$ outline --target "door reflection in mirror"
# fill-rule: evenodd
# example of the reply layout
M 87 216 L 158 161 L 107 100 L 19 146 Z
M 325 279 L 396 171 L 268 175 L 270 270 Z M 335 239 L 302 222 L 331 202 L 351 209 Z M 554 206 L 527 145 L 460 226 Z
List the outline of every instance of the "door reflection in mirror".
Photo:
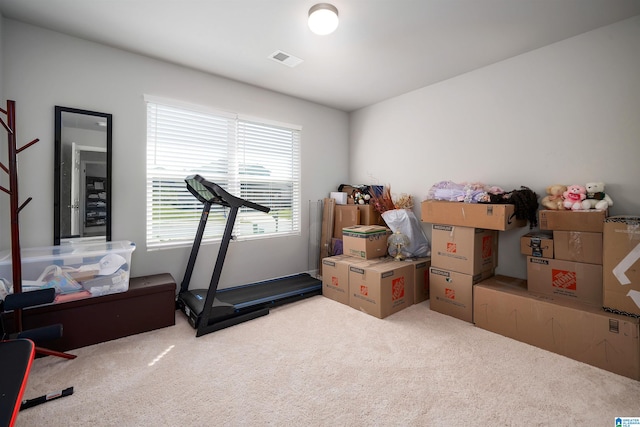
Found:
M 109 114 L 63 107 L 56 107 L 56 137 L 55 184 L 54 245 L 77 240 L 111 240 L 111 182 L 110 178 L 111 164 L 111 140 L 112 118 Z

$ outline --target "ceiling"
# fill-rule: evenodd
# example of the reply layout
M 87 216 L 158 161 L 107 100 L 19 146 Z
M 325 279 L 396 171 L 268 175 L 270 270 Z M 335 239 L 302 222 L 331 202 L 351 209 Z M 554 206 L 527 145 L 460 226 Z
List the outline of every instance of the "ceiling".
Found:
M 306 26 L 307 10 L 317 2 L 309 0 L 0 0 L 0 12 L 5 17 L 210 73 L 346 111 L 352 111 L 594 29 L 640 14 L 640 0 L 332 0 L 339 11 L 340 23 L 335 33 L 325 36 L 316 36 Z M 269 58 L 277 50 L 301 59 L 302 63 L 292 68 Z

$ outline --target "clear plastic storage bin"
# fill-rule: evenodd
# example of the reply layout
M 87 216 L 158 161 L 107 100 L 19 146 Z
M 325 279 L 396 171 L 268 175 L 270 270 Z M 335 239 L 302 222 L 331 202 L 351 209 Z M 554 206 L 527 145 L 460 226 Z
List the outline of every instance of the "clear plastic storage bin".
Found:
M 76 242 L 55 246 L 21 249 L 22 275 L 22 292 L 52 287 L 56 289 L 56 302 L 60 302 L 127 291 L 129 286 L 131 256 L 136 244 L 129 241 L 117 241 L 113 242 Z M 0 255 L 0 299 L 14 291 L 12 281 L 13 280 L 11 251 L 3 251 Z

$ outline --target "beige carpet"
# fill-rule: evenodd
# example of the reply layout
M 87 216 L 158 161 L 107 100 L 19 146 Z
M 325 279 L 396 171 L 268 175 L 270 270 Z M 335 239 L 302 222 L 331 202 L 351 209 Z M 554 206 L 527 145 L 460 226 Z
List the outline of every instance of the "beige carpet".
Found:
M 614 426 L 615 416 L 640 416 L 640 382 L 526 345 L 430 310 L 427 301 L 381 320 L 319 296 L 272 310 L 268 316 L 198 338 L 181 313 L 176 311 L 176 326 L 72 351 L 80 357 L 71 361 L 50 357 L 36 360 L 26 392 L 27 399 L 74 385 L 75 394 L 20 412 L 17 426 L 437 426 L 505 426 Z

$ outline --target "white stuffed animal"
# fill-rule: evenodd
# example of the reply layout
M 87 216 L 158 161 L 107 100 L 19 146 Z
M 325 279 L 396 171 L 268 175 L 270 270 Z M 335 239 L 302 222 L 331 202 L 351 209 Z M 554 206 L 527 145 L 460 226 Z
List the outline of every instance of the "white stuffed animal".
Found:
M 605 184 L 602 182 L 589 182 L 585 186 L 587 193 L 587 197 L 584 201 L 589 203 L 590 209 L 602 210 L 606 210 L 613 205 L 613 202 L 609 195 L 605 193 Z

